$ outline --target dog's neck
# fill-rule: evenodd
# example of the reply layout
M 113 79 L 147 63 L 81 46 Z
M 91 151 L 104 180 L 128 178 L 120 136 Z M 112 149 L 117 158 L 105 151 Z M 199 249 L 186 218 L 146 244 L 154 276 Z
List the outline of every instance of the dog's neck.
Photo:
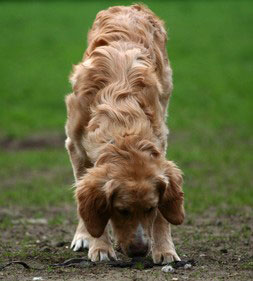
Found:
M 152 128 L 146 124 L 146 127 L 142 122 L 142 126 L 140 126 L 139 130 L 135 132 L 125 128 L 117 128 L 117 133 L 114 133 L 114 131 L 107 128 L 103 130 L 96 130 L 96 132 L 92 132 L 86 135 L 86 137 L 83 141 L 84 146 L 88 157 L 93 164 L 97 161 L 101 154 L 105 152 L 112 145 L 118 148 L 124 147 L 124 146 L 135 147 L 139 140 L 146 140 L 153 143 L 163 152 L 163 150 L 160 146 L 161 143 L 159 139 L 152 134 Z M 102 134 L 103 138 L 98 137 Z M 126 151 L 129 148 L 125 147 Z

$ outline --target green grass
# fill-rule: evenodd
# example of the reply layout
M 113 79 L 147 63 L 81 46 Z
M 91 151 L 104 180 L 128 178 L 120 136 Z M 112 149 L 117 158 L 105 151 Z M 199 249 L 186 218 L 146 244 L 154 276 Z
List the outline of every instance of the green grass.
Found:
M 0 206 L 9 205 L 13 204 L 23 206 L 51 206 L 63 204 L 67 202 L 73 202 L 73 191 L 71 187 L 73 183 L 73 176 L 67 154 L 64 150 L 59 149 L 57 150 L 27 151 L 17 152 L 10 152 L 0 153 L 0 164 L 1 168 L 0 173 L 1 180 L 0 187 L 1 194 L 0 199 Z
M 169 143 L 168 157 L 178 163 L 185 175 L 186 207 L 188 211 L 202 211 L 211 206 L 221 208 L 225 206 L 234 209 L 244 205 L 253 206 L 253 194 L 251 168 L 253 163 L 252 148 L 253 100 L 252 96 L 253 88 L 252 77 L 253 69 L 253 39 L 252 35 L 253 19 L 253 1 L 147 1 L 146 3 L 165 21 L 169 31 L 168 51 L 174 73 L 174 90 L 169 111 L 169 126 L 172 134 Z M 68 79 L 72 64 L 79 63 L 86 46 L 86 34 L 99 10 L 120 3 L 129 4 L 131 1 L 39 2 L 0 2 L 1 40 L 0 44 L 1 62 L 0 76 L 1 84 L 0 137 L 22 138 L 33 134 L 63 131 L 65 119 L 64 97 L 70 90 Z M 20 204 L 21 206 L 59 204 L 72 201 L 72 196 L 69 187 L 72 182 L 71 168 L 66 153 L 60 150 L 52 150 L 11 152 L 2 152 L 0 156 L 1 169 L 0 198 L 0 205 Z

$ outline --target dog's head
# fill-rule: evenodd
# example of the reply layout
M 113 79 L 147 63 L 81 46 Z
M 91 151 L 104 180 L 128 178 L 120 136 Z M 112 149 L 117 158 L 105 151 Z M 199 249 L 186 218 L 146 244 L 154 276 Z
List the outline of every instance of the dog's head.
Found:
M 76 196 L 78 203 L 78 210 L 80 215 L 84 221 L 88 232 L 94 237 L 101 237 L 110 218 L 112 225 L 115 238 L 118 246 L 127 256 L 145 256 L 148 252 L 150 248 L 152 236 L 152 228 L 158 212 L 160 212 L 167 221 L 173 224 L 181 224 L 184 218 L 183 193 L 181 188 L 182 182 L 182 177 L 181 172 L 173 162 L 165 160 L 153 143 L 147 140 L 129 139 L 125 138 L 121 142 L 113 144 L 109 144 L 98 160 L 93 168 L 89 169 L 84 177 L 79 181 L 76 192 Z

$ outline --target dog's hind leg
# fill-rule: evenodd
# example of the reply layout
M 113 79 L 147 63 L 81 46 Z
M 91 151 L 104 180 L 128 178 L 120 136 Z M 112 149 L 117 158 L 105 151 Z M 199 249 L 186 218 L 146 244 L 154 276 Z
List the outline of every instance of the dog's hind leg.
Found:
M 89 160 L 84 150 L 83 152 L 82 152 L 77 149 L 74 143 L 69 137 L 66 140 L 65 145 L 68 152 L 69 156 L 72 166 L 75 179 L 76 183 L 85 173 L 87 168 L 92 167 L 92 165 Z

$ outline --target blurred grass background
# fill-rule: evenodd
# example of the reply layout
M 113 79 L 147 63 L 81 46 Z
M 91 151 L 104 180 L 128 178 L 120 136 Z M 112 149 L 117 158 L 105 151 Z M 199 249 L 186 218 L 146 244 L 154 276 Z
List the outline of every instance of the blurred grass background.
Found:
M 178 163 L 185 175 L 186 210 L 190 212 L 199 212 L 213 206 L 231 212 L 237 211 L 242 205 L 253 206 L 252 169 L 253 159 L 252 148 L 253 100 L 252 96 L 253 40 L 252 32 L 253 22 L 253 1 L 160 1 L 144 1 L 154 12 L 164 20 L 169 31 L 168 53 L 174 72 L 174 90 L 170 105 L 168 122 L 170 130 L 168 157 Z M 98 11 L 113 5 L 127 5 L 133 2 L 126 1 L 9 1 L 0 3 L 0 27 L 1 31 L 0 48 L 1 59 L 0 78 L 1 83 L 0 102 L 0 140 L 13 139 L 21 140 L 36 135 L 63 134 L 66 115 L 64 101 L 64 96 L 71 91 L 68 79 L 72 66 L 80 61 L 86 46 L 87 33 Z M 0 153 L 0 206 L 18 205 L 23 206 L 44 206 L 71 203 L 73 199 L 70 187 L 73 181 L 72 170 L 63 145 L 58 148 L 17 150 L 2 147 Z

